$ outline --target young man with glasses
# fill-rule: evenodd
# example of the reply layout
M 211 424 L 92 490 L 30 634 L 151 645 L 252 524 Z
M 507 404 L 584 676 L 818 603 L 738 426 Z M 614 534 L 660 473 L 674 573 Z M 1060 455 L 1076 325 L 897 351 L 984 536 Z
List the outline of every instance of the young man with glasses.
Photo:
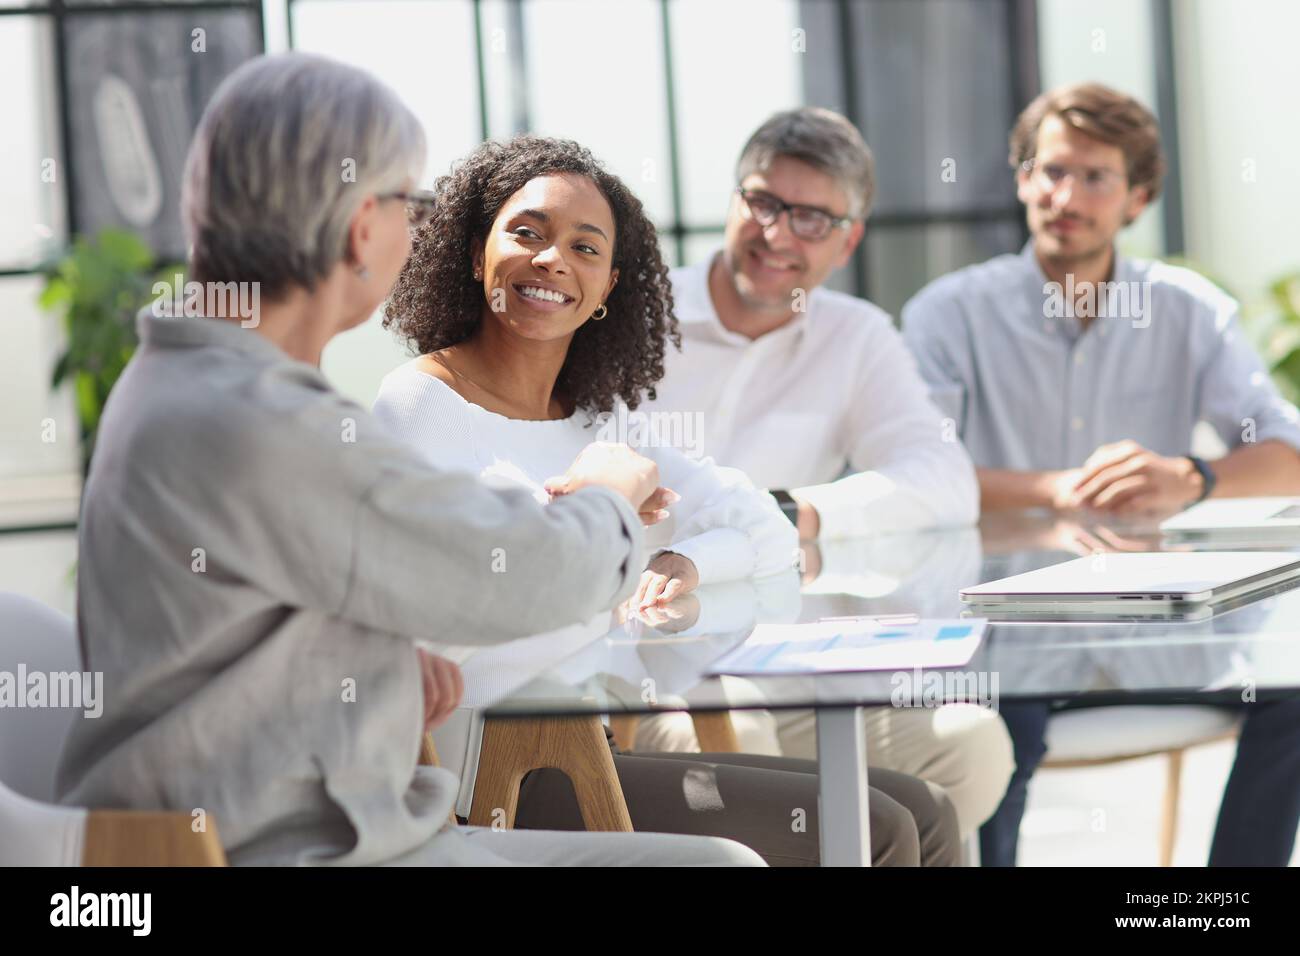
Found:
M 1281 397 L 1238 326 L 1236 303 L 1208 281 L 1187 269 L 1119 256 L 1114 240 L 1159 194 L 1164 166 L 1156 117 L 1133 99 L 1095 83 L 1047 91 L 1024 110 L 1011 133 L 1011 159 L 1032 238 L 1018 255 L 1004 255 L 938 279 L 921 290 L 902 310 L 903 331 L 938 404 L 953 418 L 976 465 L 983 510 L 1040 508 L 1127 516 L 1168 514 L 1208 496 L 1300 495 L 1300 414 Z M 1286 864 L 1292 851 L 1300 808 L 1300 701 L 1249 705 L 1212 849 L 1210 864 Z M 986 864 L 1013 865 L 1029 779 L 1045 751 L 1049 704 L 1004 704 L 1001 709 L 1015 742 L 1016 772 L 1005 801 L 981 833 L 981 857 Z M 1209 464 L 1193 454 L 1192 430 L 1201 420 L 1212 426 L 1229 451 Z
M 851 122 L 828 109 L 804 108 L 775 114 L 753 134 L 740 155 L 722 249 L 709 260 L 671 273 L 683 348 L 665 356 L 665 374 L 647 410 L 699 416 L 702 453 L 745 472 L 759 485 L 771 489 L 805 539 L 828 539 L 972 524 L 977 516 L 976 484 L 969 459 L 934 404 L 889 316 L 868 301 L 820 287 L 830 274 L 850 261 L 862 238 L 874 188 L 873 156 Z M 1010 742 L 997 714 L 969 705 L 927 710 L 872 708 L 867 718 L 869 764 L 909 773 L 948 789 L 964 834 L 971 833 L 996 807 L 1011 771 Z M 778 750 L 789 756 L 816 758 L 812 713 L 784 711 L 771 715 L 776 741 L 746 737 L 753 715 L 733 714 L 744 749 Z M 667 750 L 696 749 L 689 723 L 667 716 L 643 722 L 637 746 Z

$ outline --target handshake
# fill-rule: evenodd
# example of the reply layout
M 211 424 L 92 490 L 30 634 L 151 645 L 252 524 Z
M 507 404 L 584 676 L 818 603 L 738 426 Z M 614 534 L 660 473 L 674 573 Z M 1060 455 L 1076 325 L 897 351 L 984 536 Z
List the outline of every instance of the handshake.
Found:
M 624 497 L 638 513 L 643 525 L 654 525 L 668 517 L 667 506 L 681 499 L 676 493 L 659 485 L 658 464 L 621 443 L 595 442 L 583 449 L 563 475 L 548 479 L 543 486 L 553 499 L 573 493 L 584 487 L 596 485 L 607 487 Z M 462 700 L 464 689 L 463 675 L 456 663 L 417 648 L 424 696 L 424 731 L 429 732 L 446 721 Z M 658 601 L 665 603 L 693 588 L 698 581 L 694 566 L 679 556 L 665 552 L 646 571 L 634 600 L 644 606 Z
M 624 443 L 594 442 L 582 450 L 563 475 L 547 479 L 543 486 L 553 499 L 570 494 L 584 487 L 596 485 L 609 488 L 624 497 L 637 512 L 644 526 L 654 525 L 668 517 L 667 506 L 681 499 L 676 493 L 659 485 L 659 470 L 655 462 L 639 454 Z

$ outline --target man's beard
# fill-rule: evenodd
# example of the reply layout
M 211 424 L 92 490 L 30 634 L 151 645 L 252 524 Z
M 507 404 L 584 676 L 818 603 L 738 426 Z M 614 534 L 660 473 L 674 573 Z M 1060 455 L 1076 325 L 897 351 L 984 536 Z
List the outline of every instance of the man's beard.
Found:
M 748 248 L 742 252 L 742 258 L 737 261 L 727 257 L 728 270 L 731 275 L 732 283 L 737 295 L 746 308 L 756 312 L 782 314 L 792 310 L 794 290 L 798 285 L 794 285 L 786 292 L 778 295 L 766 296 L 759 293 L 755 288 L 751 279 L 745 272 L 743 268 L 744 257 L 750 252 Z
M 1070 266 L 1094 261 L 1105 257 L 1111 246 L 1111 241 L 1099 241 L 1091 246 L 1078 248 L 1063 247 L 1061 238 L 1048 231 L 1044 225 L 1042 231 L 1057 241 L 1057 249 L 1043 257 L 1057 266 Z

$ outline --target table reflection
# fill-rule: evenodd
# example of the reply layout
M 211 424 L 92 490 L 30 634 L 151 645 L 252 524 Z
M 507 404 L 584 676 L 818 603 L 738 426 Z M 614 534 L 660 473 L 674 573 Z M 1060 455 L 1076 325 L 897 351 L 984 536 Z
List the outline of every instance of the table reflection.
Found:
M 468 705 L 488 708 L 489 713 L 643 713 L 672 709 L 777 708 L 898 702 L 900 674 L 881 673 L 728 680 L 704 677 L 708 665 L 763 622 L 784 623 L 836 616 L 914 613 L 929 617 L 956 617 L 965 609 L 957 594 L 964 587 L 1102 551 L 1188 550 L 1190 543 L 1166 540 L 1153 522 L 1114 522 L 1092 517 L 1022 513 L 992 516 L 974 528 L 806 544 L 795 569 L 772 578 L 704 587 L 667 608 L 641 614 L 624 607 L 585 624 L 471 653 L 464 657 Z M 963 673 L 994 678 L 1000 700 L 1088 698 L 1098 703 L 1233 700 L 1255 694 L 1261 699 L 1300 688 L 1300 595 L 1293 586 L 1226 608 L 1204 621 L 1101 622 L 1095 621 L 991 622 L 984 643 Z M 962 689 L 954 680 L 943 699 L 984 701 Z

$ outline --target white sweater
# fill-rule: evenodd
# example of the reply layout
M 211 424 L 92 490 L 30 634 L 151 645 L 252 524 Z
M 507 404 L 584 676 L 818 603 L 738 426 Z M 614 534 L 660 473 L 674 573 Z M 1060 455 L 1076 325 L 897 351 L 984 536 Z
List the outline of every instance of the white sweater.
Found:
M 617 440 L 582 410 L 564 420 L 536 421 L 510 419 L 470 403 L 442 381 L 420 369 L 414 361 L 396 369 L 384 379 L 373 410 L 375 416 L 441 471 L 468 471 L 497 484 L 523 485 L 544 503 L 550 498 L 543 486 L 545 479 L 563 474 L 581 450 L 594 440 Z M 694 561 L 702 585 L 789 572 L 798 548 L 797 533 L 768 492 L 758 490 L 741 471 L 715 466 L 711 459 L 693 460 L 670 447 L 638 445 L 638 451 L 658 463 L 661 484 L 677 492 L 682 500 L 669 507 L 670 518 L 647 531 L 649 552 L 668 548 Z M 507 668 L 494 652 L 466 662 L 464 704 L 434 735 L 442 766 L 460 775 L 461 785 L 455 812 L 465 818 L 470 813 L 482 732 L 480 710 L 548 670 L 552 662 L 582 648 L 611 629 L 609 613 L 602 614 L 510 644 L 511 659 Z M 503 569 L 513 574 L 523 569 L 512 567 L 507 553 Z
M 510 419 L 468 402 L 444 382 L 425 372 L 413 360 L 385 376 L 373 409 L 375 416 L 408 441 L 437 469 L 463 471 L 529 488 L 543 504 L 550 499 L 542 484 L 550 477 L 562 475 L 583 448 L 596 440 L 616 440 L 583 410 L 563 420 L 537 421 Z M 682 496 L 665 523 L 648 529 L 647 542 L 656 549 L 667 548 L 690 559 L 698 570 L 701 585 L 787 571 L 793 564 L 798 544 L 796 531 L 769 494 L 756 488 L 740 470 L 716 466 L 711 459 L 692 460 L 674 448 L 641 446 L 636 450 L 658 463 L 661 484 Z

